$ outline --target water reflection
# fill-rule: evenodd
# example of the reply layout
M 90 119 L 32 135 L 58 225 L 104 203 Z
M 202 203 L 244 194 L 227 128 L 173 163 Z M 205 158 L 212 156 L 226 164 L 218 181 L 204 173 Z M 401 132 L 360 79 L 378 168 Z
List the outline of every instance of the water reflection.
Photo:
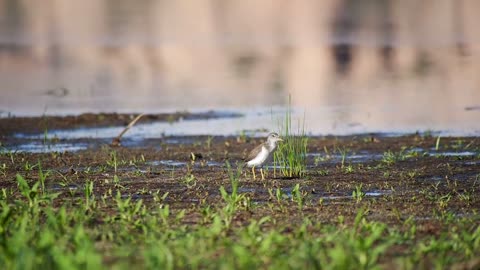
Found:
M 307 126 L 320 132 L 325 128 L 314 120 L 329 118 L 330 130 L 356 128 L 385 131 L 427 129 L 480 131 L 478 110 L 467 110 L 480 104 L 479 53 L 480 46 L 476 11 L 480 6 L 476 0 L 438 1 L 336 0 L 295 2 L 287 1 L 143 1 L 109 0 L 63 1 L 5 0 L 0 3 L 0 75 L 1 89 L 0 110 L 17 114 L 57 114 L 106 111 L 129 112 L 153 112 L 179 110 L 230 109 L 262 108 L 285 104 L 290 92 L 295 106 L 307 112 Z

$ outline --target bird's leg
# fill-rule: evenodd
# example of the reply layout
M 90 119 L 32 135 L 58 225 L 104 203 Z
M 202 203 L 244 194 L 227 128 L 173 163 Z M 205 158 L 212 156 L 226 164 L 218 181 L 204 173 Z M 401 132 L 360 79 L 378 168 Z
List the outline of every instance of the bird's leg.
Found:
M 252 172 L 254 181 L 256 179 L 255 170 L 255 166 L 252 166 Z
M 265 180 L 263 169 L 263 167 L 261 168 L 260 169 L 262 180 Z

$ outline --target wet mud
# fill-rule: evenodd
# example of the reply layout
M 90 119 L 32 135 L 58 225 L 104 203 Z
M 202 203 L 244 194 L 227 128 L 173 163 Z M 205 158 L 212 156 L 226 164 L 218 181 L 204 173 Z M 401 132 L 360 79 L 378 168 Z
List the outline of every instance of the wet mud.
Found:
M 308 203 L 303 211 L 316 211 L 323 222 L 334 219 L 340 214 L 348 215 L 362 204 L 367 204 L 378 219 L 394 221 L 398 218 L 407 218 L 410 214 L 422 218 L 431 218 L 436 210 L 447 210 L 462 215 L 472 215 L 472 210 L 480 208 L 480 199 L 476 191 L 480 182 L 480 154 L 479 150 L 480 142 L 477 138 L 442 138 L 440 145 L 436 148 L 437 138 L 431 136 L 413 135 L 397 137 L 386 137 L 369 135 L 339 137 L 309 137 L 306 176 L 301 178 L 287 178 L 282 176 L 280 170 L 274 166 L 266 166 L 266 179 L 253 178 L 251 171 L 244 169 L 240 177 L 240 193 L 247 193 L 256 204 L 266 204 L 276 199 L 272 192 L 279 188 L 288 201 L 294 186 L 298 183 Z M 204 203 L 218 203 L 221 199 L 219 192 L 220 186 L 230 187 L 226 163 L 230 163 L 233 171 L 246 156 L 248 151 L 261 142 L 262 138 L 235 137 L 181 136 L 145 140 L 133 143 L 127 140 L 121 147 L 109 146 L 110 140 L 80 139 L 65 143 L 61 141 L 34 143 L 47 150 L 38 154 L 32 146 L 33 151 L 18 152 L 4 149 L 0 158 L 0 164 L 4 164 L 0 188 L 15 188 L 15 176 L 17 172 L 35 180 L 37 172 L 35 166 L 40 162 L 43 170 L 51 171 L 47 187 L 76 195 L 81 190 L 87 179 L 95 182 L 96 192 L 102 194 L 108 190 L 120 188 L 123 193 L 149 201 L 152 197 L 151 192 L 169 192 L 168 199 L 170 203 L 194 207 Z M 432 197 L 437 197 L 448 193 L 451 197 L 445 208 L 441 209 Z M 360 201 L 355 200 L 351 193 L 360 186 L 364 196 Z M 3 145 L 13 145 L 17 142 L 12 138 L 3 140 Z M 471 194 L 471 200 L 466 202 L 459 199 L 466 193 Z M 75 147 L 62 148 L 62 143 Z M 256 211 L 250 214 L 264 215 Z M 292 205 L 294 213 L 299 211 Z M 33 168 L 24 165 L 29 163 Z

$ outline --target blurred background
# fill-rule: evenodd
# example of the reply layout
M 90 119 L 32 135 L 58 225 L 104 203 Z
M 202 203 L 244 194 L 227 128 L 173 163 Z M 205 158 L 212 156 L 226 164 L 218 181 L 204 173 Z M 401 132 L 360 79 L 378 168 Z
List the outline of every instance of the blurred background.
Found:
M 206 0 L 184 1 L 154 0 L 0 0 L 0 115 L 78 114 L 85 112 L 158 112 L 223 110 L 266 115 L 286 105 L 290 93 L 293 107 L 299 115 L 305 115 L 308 129 L 314 133 L 403 132 L 434 130 L 465 134 L 480 134 L 480 31 L 478 15 L 480 0 L 333 0 L 312 1 L 262 0 Z M 254 121 L 254 117 L 244 121 L 245 126 Z

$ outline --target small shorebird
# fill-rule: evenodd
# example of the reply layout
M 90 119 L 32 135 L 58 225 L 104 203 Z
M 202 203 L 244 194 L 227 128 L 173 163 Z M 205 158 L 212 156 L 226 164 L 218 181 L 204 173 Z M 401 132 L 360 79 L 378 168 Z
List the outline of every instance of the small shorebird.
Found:
M 267 140 L 263 143 L 254 148 L 248 155 L 245 161 L 247 166 L 252 168 L 253 176 L 255 180 L 255 167 L 260 167 L 261 174 L 262 176 L 262 180 L 264 180 L 264 176 L 262 168 L 263 164 L 267 162 L 272 154 L 276 149 L 278 141 L 283 141 L 277 133 L 270 133 L 267 138 Z

